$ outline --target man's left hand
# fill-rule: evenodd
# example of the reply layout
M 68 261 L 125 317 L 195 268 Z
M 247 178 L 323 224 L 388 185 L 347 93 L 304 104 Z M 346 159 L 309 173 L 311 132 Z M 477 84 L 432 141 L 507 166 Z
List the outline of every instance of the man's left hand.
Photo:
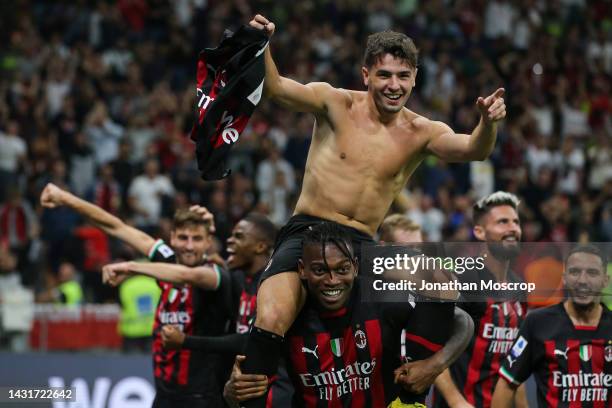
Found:
M 494 93 L 486 97 L 479 97 L 476 103 L 483 120 L 483 121 L 490 123 L 499 121 L 505 118 L 506 114 L 506 108 L 503 96 L 505 92 L 505 88 L 498 88 Z

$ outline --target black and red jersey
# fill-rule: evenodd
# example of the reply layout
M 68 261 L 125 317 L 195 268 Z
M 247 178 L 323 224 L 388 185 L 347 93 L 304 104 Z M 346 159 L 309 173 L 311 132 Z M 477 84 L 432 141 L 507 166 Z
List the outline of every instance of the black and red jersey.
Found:
M 538 406 L 543 407 L 568 407 L 585 408 L 589 407 L 608 408 L 612 399 L 612 313 L 604 305 L 601 318 L 598 326 L 574 326 L 562 303 L 556 305 L 537 310 L 529 314 L 520 329 L 518 338 L 503 362 L 499 371 L 500 375 L 513 384 L 518 385 L 523 382 L 533 373 L 537 384 Z
M 348 305 L 335 313 L 321 312 L 310 300 L 304 307 L 286 336 L 285 344 L 286 350 L 287 370 L 296 390 L 293 406 L 303 407 L 385 407 L 399 395 L 399 387 L 393 383 L 394 369 L 400 365 L 400 335 L 414 309 L 414 303 L 407 302 L 402 304 L 362 303 L 359 296 L 359 279 L 356 279 Z
M 212 265 L 219 275 L 219 285 L 216 290 L 205 290 L 189 285 L 180 285 L 162 281 L 157 281 L 162 291 L 157 309 L 154 327 L 153 358 L 156 390 L 166 395 L 187 396 L 192 395 L 221 402 L 222 386 L 225 379 L 218 378 L 221 370 L 220 356 L 185 349 L 179 350 L 166 350 L 162 347 L 161 336 L 161 327 L 166 324 L 179 325 L 185 334 L 203 336 L 215 336 L 224 334 L 230 317 L 230 308 L 231 288 L 228 274 L 216 265 Z M 151 261 L 173 263 L 177 262 L 174 251 L 159 239 L 148 254 Z
M 492 397 L 498 378 L 498 372 L 501 362 L 505 357 L 517 337 L 520 325 L 524 319 L 527 311 L 526 306 L 522 299 L 505 301 L 489 299 L 485 302 L 478 302 L 458 303 L 458 306 L 463 308 L 472 316 L 475 326 L 475 333 L 467 348 L 457 360 L 449 369 L 453 381 L 466 400 L 476 407 L 490 407 Z M 436 392 L 434 398 L 435 406 L 442 407 L 448 406 L 443 396 Z M 495 279 L 487 270 L 479 271 L 479 279 Z M 508 276 L 508 281 L 515 282 L 519 279 L 511 271 Z
M 218 47 L 204 50 L 200 53 L 197 68 L 197 97 L 196 104 L 197 118 L 191 132 L 191 138 L 196 144 L 196 155 L 198 167 L 204 180 L 216 180 L 228 176 L 231 171 L 227 166 L 227 159 L 231 148 L 238 140 L 262 95 L 265 74 L 264 51 L 268 43 L 268 37 L 261 31 L 248 26 L 241 26 L 236 33 L 225 31 L 223 40 Z
M 231 274 L 233 297 L 234 304 L 237 305 L 236 324 L 236 333 L 243 334 L 248 332 L 252 321 L 256 314 L 257 298 L 257 293 L 259 280 L 263 271 L 261 271 L 254 275 L 249 275 L 240 270 L 232 270 Z

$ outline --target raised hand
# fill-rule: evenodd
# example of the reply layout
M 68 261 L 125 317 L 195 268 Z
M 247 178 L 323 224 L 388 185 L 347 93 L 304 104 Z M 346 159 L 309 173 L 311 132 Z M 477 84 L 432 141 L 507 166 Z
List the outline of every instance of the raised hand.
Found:
M 212 234 L 216 231 L 215 226 L 214 219 L 214 215 L 205 207 L 198 205 L 192 205 L 189 209 L 189 211 L 194 212 L 200 215 L 202 219 L 206 222 L 207 226 L 208 234 Z
M 105 265 L 102 269 L 102 275 L 103 283 L 108 284 L 115 287 L 122 283 L 125 279 L 131 275 L 129 267 L 129 262 L 120 262 L 112 264 Z
M 40 198 L 40 202 L 43 207 L 48 208 L 55 208 L 59 206 L 63 205 L 62 195 L 64 191 L 52 183 L 48 183 L 45 187 L 41 194 Z
M 503 96 L 505 92 L 505 88 L 498 88 L 494 93 L 486 97 L 479 97 L 476 103 L 482 117 L 485 122 L 496 122 L 505 118 L 506 114 L 506 108 Z
M 265 17 L 259 14 L 257 14 L 248 24 L 252 27 L 264 31 L 268 37 L 272 36 L 275 30 L 275 24 L 271 22 Z

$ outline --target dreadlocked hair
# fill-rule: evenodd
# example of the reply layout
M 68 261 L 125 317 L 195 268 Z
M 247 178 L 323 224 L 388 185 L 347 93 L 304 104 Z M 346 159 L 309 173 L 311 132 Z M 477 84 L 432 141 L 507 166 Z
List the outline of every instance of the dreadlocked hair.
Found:
M 326 267 L 328 267 L 325 254 L 325 247 L 331 244 L 337 247 L 341 252 L 344 255 L 353 262 L 354 260 L 352 241 L 347 232 L 336 223 L 325 221 L 311 227 L 304 232 L 302 244 L 303 247 L 310 245 L 320 245 L 323 258 Z

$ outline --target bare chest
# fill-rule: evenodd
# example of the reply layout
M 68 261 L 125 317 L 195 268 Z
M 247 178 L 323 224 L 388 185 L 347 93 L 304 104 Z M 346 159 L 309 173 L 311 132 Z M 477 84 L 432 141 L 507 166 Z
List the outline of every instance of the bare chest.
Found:
M 335 160 L 339 160 L 341 165 L 359 169 L 362 174 L 371 174 L 377 177 L 388 178 L 402 177 L 405 173 L 420 161 L 422 148 L 419 135 L 405 128 L 395 127 L 390 128 L 361 119 L 349 114 L 346 120 L 336 125 L 327 143 L 330 149 L 328 154 L 333 155 Z

